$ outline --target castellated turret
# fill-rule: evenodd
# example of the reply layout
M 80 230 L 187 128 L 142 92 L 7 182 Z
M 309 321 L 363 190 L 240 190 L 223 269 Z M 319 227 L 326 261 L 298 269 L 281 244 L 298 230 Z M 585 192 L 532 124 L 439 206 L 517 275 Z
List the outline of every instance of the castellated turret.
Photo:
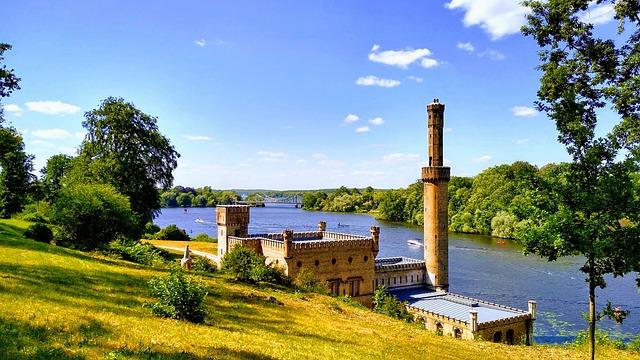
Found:
M 428 277 L 430 285 L 437 289 L 448 290 L 448 184 L 450 177 L 450 168 L 444 166 L 443 147 L 444 112 L 445 106 L 436 99 L 427 106 L 428 121 L 428 166 L 422 168 L 422 180 L 424 184 L 424 253 Z

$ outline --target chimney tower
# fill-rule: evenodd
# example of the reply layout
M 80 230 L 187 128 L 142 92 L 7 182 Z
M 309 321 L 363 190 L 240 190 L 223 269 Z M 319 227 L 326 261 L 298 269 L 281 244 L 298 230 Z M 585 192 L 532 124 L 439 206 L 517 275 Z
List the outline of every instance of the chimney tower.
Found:
M 422 168 L 422 180 L 424 184 L 424 254 L 430 286 L 438 290 L 448 290 L 448 184 L 450 177 L 450 168 L 444 166 L 443 149 L 444 105 L 439 103 L 439 99 L 435 99 L 432 103 L 427 106 L 428 120 L 428 166 Z

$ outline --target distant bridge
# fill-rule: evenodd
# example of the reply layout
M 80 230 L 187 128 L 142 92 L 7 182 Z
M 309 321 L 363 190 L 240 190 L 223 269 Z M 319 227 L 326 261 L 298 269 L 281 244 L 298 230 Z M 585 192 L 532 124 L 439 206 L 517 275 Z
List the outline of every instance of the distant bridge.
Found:
M 269 197 L 263 194 L 257 193 L 254 199 L 243 201 L 236 201 L 235 204 L 240 205 L 248 205 L 260 207 L 263 207 L 267 204 L 289 204 L 293 205 L 297 208 L 302 208 L 302 195 L 296 195 L 284 197 Z

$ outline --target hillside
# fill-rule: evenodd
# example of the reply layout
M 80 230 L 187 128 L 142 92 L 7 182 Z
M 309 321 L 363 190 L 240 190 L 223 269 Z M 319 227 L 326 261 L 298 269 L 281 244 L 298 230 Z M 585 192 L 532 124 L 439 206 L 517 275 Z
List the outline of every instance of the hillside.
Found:
M 224 276 L 198 276 L 208 287 L 207 307 L 211 311 L 204 326 L 153 317 L 142 305 L 149 300 L 146 283 L 152 276 L 164 273 L 155 269 L 26 240 L 22 236 L 26 223 L 13 220 L 0 220 L 0 359 L 181 359 L 272 359 L 276 358 L 315 359 L 353 359 L 362 358 L 385 359 L 457 359 L 461 358 L 492 359 L 583 359 L 587 357 L 586 349 L 536 346 L 530 347 L 499 345 L 485 342 L 463 341 L 438 336 L 415 325 L 406 324 L 326 296 L 295 294 L 285 289 L 253 287 L 232 282 Z M 633 354 L 601 348 L 599 358 L 631 359 Z

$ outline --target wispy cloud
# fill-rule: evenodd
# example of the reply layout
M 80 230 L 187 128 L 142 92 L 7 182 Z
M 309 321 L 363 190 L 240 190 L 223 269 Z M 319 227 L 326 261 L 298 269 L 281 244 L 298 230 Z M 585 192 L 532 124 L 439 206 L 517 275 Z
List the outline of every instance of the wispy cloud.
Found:
M 382 157 L 382 161 L 385 163 L 411 162 L 415 162 L 419 160 L 419 156 L 418 154 L 406 153 L 393 153 L 391 154 L 387 154 Z
M 376 86 L 386 88 L 391 88 L 399 86 L 401 84 L 398 80 L 379 78 L 375 76 L 371 75 L 370 76 L 360 77 L 356 80 L 356 84 L 362 86 Z
M 529 142 L 531 140 L 527 139 L 517 139 L 513 141 L 514 144 L 519 145 L 525 144 Z
M 538 115 L 538 112 L 534 109 L 530 107 L 524 106 L 515 106 L 511 108 L 511 111 L 514 116 L 523 117 L 532 117 Z
M 429 58 L 425 58 L 421 60 L 421 66 L 425 68 L 431 68 L 439 65 L 439 63 L 437 60 Z
M 522 26 L 526 23 L 525 15 L 531 10 L 521 5 L 519 1 L 509 0 L 452 0 L 444 5 L 450 10 L 461 9 L 465 13 L 463 21 L 465 26 L 479 26 L 487 32 L 493 40 L 495 40 L 507 35 L 519 33 Z
M 579 15 L 579 19 L 584 22 L 589 23 L 596 25 L 604 24 L 614 19 L 615 11 L 614 4 L 607 3 L 605 4 L 599 4 L 591 7 L 584 12 Z
M 370 119 L 369 122 L 370 124 L 378 126 L 383 124 L 385 123 L 384 119 L 380 117 L 375 117 L 377 118 Z
M 73 134 L 66 130 L 58 128 L 53 128 L 51 129 L 45 129 L 35 130 L 31 132 L 31 135 L 38 138 L 45 139 L 62 139 L 67 138 L 73 136 Z
M 499 51 L 492 49 L 488 49 L 480 53 L 478 53 L 478 57 L 485 58 L 495 61 L 505 60 L 505 55 Z
M 280 161 L 285 159 L 286 155 L 284 152 L 279 152 L 263 150 L 262 151 L 258 151 L 257 154 L 260 158 L 261 161 L 274 162 Z
M 200 47 L 205 47 L 207 42 L 206 43 L 206 39 L 198 39 L 200 40 L 196 40 L 195 39 L 194 44 Z
M 491 160 L 493 158 L 489 155 L 484 155 L 473 159 L 474 162 L 486 162 Z
M 192 141 L 208 141 L 212 140 L 212 137 L 208 136 L 200 135 L 184 135 L 184 139 L 185 138 Z
M 368 132 L 370 131 L 370 127 L 368 126 L 361 126 L 363 127 L 359 127 L 355 130 L 357 133 L 361 133 Z
M 4 112 L 9 113 L 13 115 L 20 116 L 23 110 L 19 105 L 15 104 L 8 104 L 3 107 Z
M 473 52 L 475 49 L 473 45 L 469 42 L 465 42 L 465 43 L 460 42 L 457 44 L 457 48 L 464 51 L 469 52 Z
M 380 45 L 374 44 L 368 56 L 370 61 L 381 63 L 406 69 L 411 64 L 421 59 L 424 67 L 424 60 L 430 60 L 438 63 L 433 59 L 428 59 L 432 54 L 430 50 L 426 48 L 398 50 L 390 50 L 380 51 Z
M 349 114 L 345 117 L 344 122 L 344 123 L 349 124 L 353 123 L 359 120 L 359 116 L 358 116 L 354 114 Z
M 77 106 L 59 101 L 33 101 L 31 102 L 26 102 L 25 104 L 28 110 L 41 113 L 53 115 L 62 114 L 72 114 L 78 112 L 81 108 Z
M 421 83 L 423 82 L 423 78 L 411 75 L 406 77 L 408 78 L 407 79 L 411 80 L 417 83 Z

